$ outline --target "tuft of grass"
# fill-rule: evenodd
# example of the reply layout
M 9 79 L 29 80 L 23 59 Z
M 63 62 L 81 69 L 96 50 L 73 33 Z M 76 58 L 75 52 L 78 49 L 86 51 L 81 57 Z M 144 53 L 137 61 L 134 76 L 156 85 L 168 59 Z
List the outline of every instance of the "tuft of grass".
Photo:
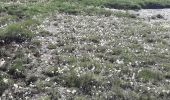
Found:
M 30 40 L 34 35 L 34 33 L 32 31 L 36 29 L 32 29 L 37 25 L 38 25 L 36 21 L 31 20 L 27 20 L 25 21 L 20 23 L 16 23 L 8 25 L 8 26 L 3 29 L 1 29 L 0 36 L 0 41 L 1 39 L 0 43 L 5 44 L 11 43 L 12 42 L 21 43 L 27 40 Z
M 17 58 L 13 63 L 11 67 L 9 69 L 9 73 L 12 75 L 14 76 L 12 77 L 19 78 L 25 77 L 24 72 L 25 69 L 23 60 L 19 58 Z
M 138 78 L 142 79 L 144 81 L 159 81 L 163 79 L 163 75 L 161 73 L 152 71 L 147 69 L 144 69 L 138 73 Z

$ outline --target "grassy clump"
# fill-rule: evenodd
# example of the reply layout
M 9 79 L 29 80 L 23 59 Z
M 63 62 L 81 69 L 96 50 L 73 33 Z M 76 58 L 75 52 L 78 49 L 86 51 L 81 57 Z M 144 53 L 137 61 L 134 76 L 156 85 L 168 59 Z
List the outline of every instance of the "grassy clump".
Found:
M 6 6 L 4 9 L 4 11 L 8 13 L 9 15 L 13 15 L 17 16 L 17 17 L 22 19 L 23 18 L 29 17 L 29 16 L 26 12 L 27 9 L 21 6 L 17 5 L 9 5 L 11 6 Z
M 14 78 L 21 78 L 25 77 L 24 72 L 25 69 L 23 60 L 18 58 L 17 58 L 9 69 L 9 74 L 13 75 Z
M 33 36 L 34 35 L 32 31 L 32 28 L 36 25 L 38 24 L 36 22 L 31 20 L 29 20 L 19 23 L 15 23 L 8 26 L 3 29 L 1 29 L 0 36 L 0 41 L 1 39 L 0 43 L 5 44 L 12 43 L 10 42 L 15 42 L 19 43 L 23 42 L 27 40 L 30 40 Z
M 146 69 L 144 69 L 138 73 L 138 77 L 144 81 L 159 81 L 163 79 L 163 75 L 162 74 L 158 72 L 154 72 L 150 70 Z
M 91 94 L 93 87 L 96 86 L 96 87 L 99 86 L 100 82 L 94 78 L 96 77 L 91 73 L 84 74 L 79 76 L 77 76 L 75 72 L 70 72 L 72 73 L 68 73 L 70 74 L 68 75 L 64 78 L 65 82 L 65 85 L 68 87 L 74 87 L 78 88 L 85 94 Z

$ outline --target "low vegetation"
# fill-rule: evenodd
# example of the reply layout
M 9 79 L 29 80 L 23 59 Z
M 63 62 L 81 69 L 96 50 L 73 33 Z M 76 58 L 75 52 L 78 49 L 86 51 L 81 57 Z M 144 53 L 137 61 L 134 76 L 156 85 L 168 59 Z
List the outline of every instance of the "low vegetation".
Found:
M 170 69 L 169 34 L 169 22 L 165 20 L 163 15 L 152 16 L 151 21 L 147 19 L 140 19 L 137 15 L 126 12 L 128 11 L 114 12 L 105 8 L 127 9 L 158 8 L 165 8 L 170 7 L 170 1 L 168 0 L 161 1 L 161 0 L 98 0 L 18 0 L 18 2 L 9 0 L 1 0 L 0 5 L 0 87 L 0 99 L 6 100 L 10 99 L 47 100 L 69 99 L 78 100 L 139 100 L 153 100 L 157 99 L 162 100 L 166 100 L 170 99 Z

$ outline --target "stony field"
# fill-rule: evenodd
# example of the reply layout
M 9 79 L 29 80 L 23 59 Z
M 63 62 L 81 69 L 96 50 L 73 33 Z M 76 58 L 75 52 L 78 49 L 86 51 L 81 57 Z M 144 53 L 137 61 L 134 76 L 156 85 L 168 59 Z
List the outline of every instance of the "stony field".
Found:
M 1 3 L 0 16 L 0 88 L 0 100 L 170 100 L 170 26 L 169 9 L 163 10 L 161 9 L 157 10 L 153 9 L 147 10 L 118 10 L 110 8 L 90 7 L 86 9 L 83 3 L 80 7 L 81 12 L 74 7 L 74 5 L 67 4 L 70 0 L 63 2 L 59 0 L 38 0 L 40 1 L 33 0 L 18 2 L 5 2 L 5 0 Z M 53 1 L 62 3 L 61 5 L 57 4 L 57 8 L 48 5 L 53 4 Z M 65 5 L 69 8 L 61 8 Z

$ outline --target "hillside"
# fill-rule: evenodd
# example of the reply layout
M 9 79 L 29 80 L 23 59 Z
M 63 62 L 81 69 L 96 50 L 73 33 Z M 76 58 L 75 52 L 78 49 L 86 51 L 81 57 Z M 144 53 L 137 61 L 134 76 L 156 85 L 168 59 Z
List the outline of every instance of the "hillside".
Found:
M 170 0 L 146 0 L 142 1 L 136 0 L 18 0 L 14 1 L 8 0 L 1 0 L 0 5 L 0 88 L 0 100 L 73 100 L 166 100 L 170 99 L 170 13 L 169 15 L 170 9 L 161 9 L 170 7 Z

